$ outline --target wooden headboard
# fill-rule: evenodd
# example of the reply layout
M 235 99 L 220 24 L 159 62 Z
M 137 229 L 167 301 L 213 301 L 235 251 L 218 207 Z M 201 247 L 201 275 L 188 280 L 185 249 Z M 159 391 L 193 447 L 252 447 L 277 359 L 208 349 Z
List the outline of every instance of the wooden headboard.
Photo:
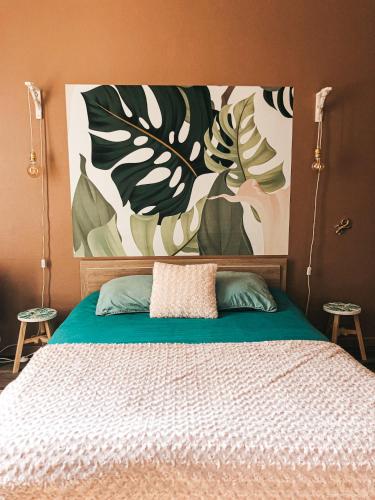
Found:
M 195 257 L 148 257 L 88 259 L 81 259 L 80 266 L 81 298 L 85 297 L 94 291 L 99 290 L 102 284 L 114 278 L 128 275 L 141 274 L 152 274 L 153 264 L 156 261 L 183 265 L 187 264 L 216 263 L 219 270 L 246 271 L 255 272 L 263 276 L 269 286 L 279 287 L 285 291 L 286 285 L 287 258 L 284 256 L 238 256 L 230 257 L 224 256 L 204 257 L 199 256 Z

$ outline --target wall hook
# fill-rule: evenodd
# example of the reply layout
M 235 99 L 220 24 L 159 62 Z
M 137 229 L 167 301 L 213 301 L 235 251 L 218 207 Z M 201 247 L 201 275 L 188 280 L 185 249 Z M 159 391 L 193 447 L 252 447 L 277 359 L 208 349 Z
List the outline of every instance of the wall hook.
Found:
M 340 220 L 339 223 L 334 226 L 335 228 L 335 232 L 337 235 L 341 235 L 345 233 L 344 232 L 351 228 L 352 228 L 352 222 L 350 218 L 344 218 Z

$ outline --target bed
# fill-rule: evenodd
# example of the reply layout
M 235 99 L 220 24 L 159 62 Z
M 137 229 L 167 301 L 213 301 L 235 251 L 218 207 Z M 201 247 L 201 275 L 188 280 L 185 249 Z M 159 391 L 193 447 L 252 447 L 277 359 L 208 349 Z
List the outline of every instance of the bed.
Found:
M 222 312 L 217 320 L 181 319 L 150 319 L 147 313 L 104 317 L 94 316 L 99 286 L 111 278 L 127 274 L 144 274 L 152 272 L 153 259 L 85 260 L 81 262 L 82 300 L 57 330 L 47 346 L 39 350 L 17 379 L 6 388 L 0 398 L 0 498 L 73 499 L 285 498 L 375 498 L 375 376 L 310 325 L 285 293 L 286 263 L 285 258 L 207 258 L 218 263 L 219 269 L 258 271 L 268 281 L 278 305 L 278 313 L 234 311 Z

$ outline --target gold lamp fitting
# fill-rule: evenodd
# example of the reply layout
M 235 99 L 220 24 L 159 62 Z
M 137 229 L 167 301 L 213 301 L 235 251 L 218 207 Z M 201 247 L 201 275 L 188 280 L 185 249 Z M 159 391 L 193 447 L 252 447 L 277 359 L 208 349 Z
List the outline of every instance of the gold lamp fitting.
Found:
M 316 148 L 314 157 L 315 159 L 312 165 L 312 169 L 316 170 L 320 172 L 321 171 L 325 168 L 325 166 L 321 161 L 321 150 L 320 148 Z
M 27 170 L 28 175 L 33 178 L 35 178 L 39 177 L 41 172 L 40 168 L 37 164 L 37 158 L 36 153 L 33 149 L 30 153 L 29 162 Z

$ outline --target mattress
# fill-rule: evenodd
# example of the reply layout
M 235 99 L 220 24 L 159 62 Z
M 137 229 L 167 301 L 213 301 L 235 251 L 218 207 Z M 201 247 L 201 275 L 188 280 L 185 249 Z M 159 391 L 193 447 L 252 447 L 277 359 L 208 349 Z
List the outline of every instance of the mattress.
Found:
M 64 326 L 54 335 L 61 337 L 38 351 L 19 377 L 4 390 L 0 398 L 0 499 L 171 499 L 300 498 L 375 498 L 375 376 L 337 346 L 329 342 L 308 339 L 312 331 L 306 330 L 307 339 L 226 342 L 87 342 L 76 331 L 71 338 L 77 342 L 68 342 L 69 331 Z M 124 334 L 129 341 L 128 323 L 130 315 L 121 315 Z M 117 340 L 119 336 L 104 327 L 102 335 Z M 258 340 L 262 334 L 252 331 Z M 268 314 L 277 321 L 278 314 Z M 241 313 L 231 319 L 234 324 Z

